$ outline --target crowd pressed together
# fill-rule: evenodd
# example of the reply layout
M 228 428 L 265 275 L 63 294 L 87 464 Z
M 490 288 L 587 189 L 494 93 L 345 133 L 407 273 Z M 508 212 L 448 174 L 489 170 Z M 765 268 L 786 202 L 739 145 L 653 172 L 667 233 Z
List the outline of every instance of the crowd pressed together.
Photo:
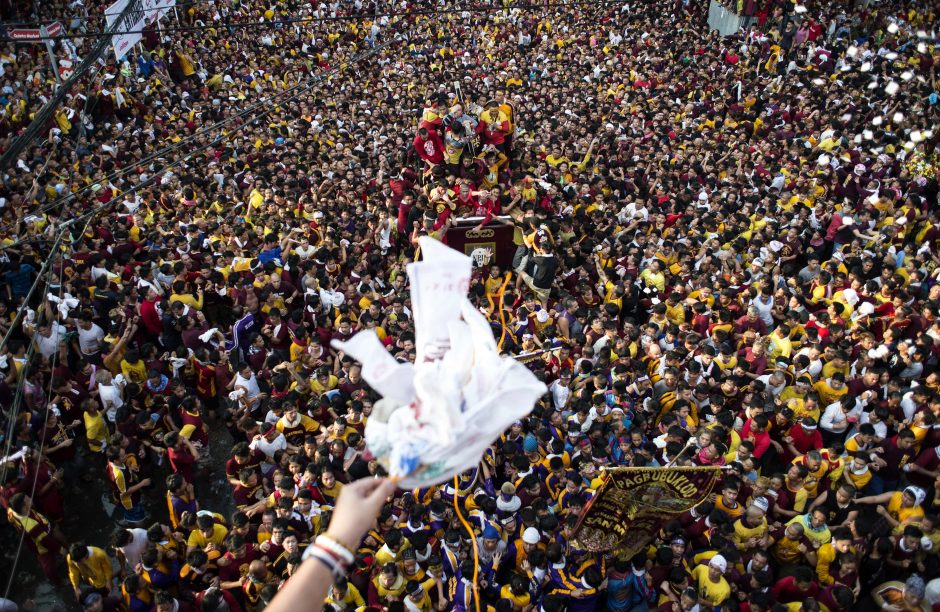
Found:
M 367 5 L 205 0 L 178 4 L 177 31 L 152 32 L 119 64 L 111 57 L 66 97 L 45 135 L 6 169 L 0 189 L 0 331 L 7 336 L 0 358 L 5 455 L 0 494 L 9 524 L 44 574 L 86 610 L 262 610 L 300 566 L 305 549 L 327 531 L 342 486 L 381 473 L 362 436 L 377 396 L 362 379 L 360 366 L 329 344 L 371 328 L 399 361 L 415 359 L 406 268 L 422 235 L 444 240 L 458 218 L 515 226 L 513 264 L 478 267 L 469 291 L 506 353 L 517 356 L 550 388 L 530 417 L 513 425 L 457 484 L 396 493 L 361 542 L 332 543 L 355 556 L 325 602 L 333 610 L 553 612 L 743 610 L 925 610 L 940 604 L 940 270 L 938 202 L 936 2 L 744 4 L 754 23 L 728 38 L 709 31 L 702 2 L 567 2 L 515 8 L 509 3 Z M 609 466 L 722 465 L 725 474 L 707 501 L 655 533 L 648 550 L 629 558 L 589 553 L 573 543 L 575 522 Z M 0 147 L 6 149 L 54 90 L 41 48 L 7 43 L 0 53 Z M 82 484 L 106 480 L 116 507 L 109 541 L 92 541 L 62 524 Z M 57 52 L 76 59 L 92 45 L 104 2 L 42 4 L 43 18 L 61 18 L 69 32 Z M 223 471 L 233 502 L 212 508 L 203 502 Z M 455 499 L 474 530 L 478 551 L 455 515 Z M 218 444 L 232 447 L 224 467 L 208 456 Z

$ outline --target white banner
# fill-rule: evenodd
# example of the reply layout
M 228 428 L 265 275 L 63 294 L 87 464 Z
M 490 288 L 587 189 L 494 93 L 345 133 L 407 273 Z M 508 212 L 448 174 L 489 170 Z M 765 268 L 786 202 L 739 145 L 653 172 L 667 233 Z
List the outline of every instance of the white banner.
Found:
M 147 16 L 147 23 L 152 24 L 161 19 L 172 10 L 176 3 L 176 0 L 143 0 L 144 10 Z
M 106 22 L 109 28 L 114 24 L 113 30 L 121 33 L 112 35 L 112 44 L 116 58 L 119 62 L 133 46 L 142 40 L 141 30 L 162 18 L 175 6 L 176 0 L 116 0 L 113 4 L 107 7 L 105 11 Z M 115 23 L 128 4 L 132 6 L 124 17 Z

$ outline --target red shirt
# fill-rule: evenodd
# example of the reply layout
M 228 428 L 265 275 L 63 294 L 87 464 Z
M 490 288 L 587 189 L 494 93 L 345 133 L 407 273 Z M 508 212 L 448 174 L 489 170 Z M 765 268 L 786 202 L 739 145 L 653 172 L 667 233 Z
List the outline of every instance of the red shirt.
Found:
M 787 603 L 800 601 L 811 597 L 815 598 L 819 592 L 819 586 L 814 580 L 807 591 L 800 591 L 796 586 L 796 580 L 794 576 L 788 576 L 778 580 L 772 588 L 772 592 L 775 600 L 780 603 Z
M 749 418 L 742 427 L 741 436 L 742 440 L 751 440 L 755 446 L 753 453 L 753 457 L 760 459 L 770 445 L 770 437 L 769 433 L 765 431 L 759 433 L 752 431 L 753 421 Z
M 435 132 L 429 131 L 426 139 L 422 139 L 420 135 L 416 136 L 413 142 L 415 148 L 420 158 L 425 161 L 432 164 L 441 164 L 444 160 L 444 146 L 440 138 Z
M 806 431 L 800 424 L 796 424 L 788 430 L 788 434 L 792 439 L 791 444 L 798 450 L 800 454 L 805 454 L 810 450 L 819 449 L 823 447 L 822 437 L 818 430 Z M 790 461 L 796 457 L 788 457 L 787 462 Z

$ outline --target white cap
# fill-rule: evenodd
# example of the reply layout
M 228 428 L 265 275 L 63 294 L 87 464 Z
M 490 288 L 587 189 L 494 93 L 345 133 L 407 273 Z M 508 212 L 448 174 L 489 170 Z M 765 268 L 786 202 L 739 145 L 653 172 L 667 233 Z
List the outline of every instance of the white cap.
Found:
M 708 565 L 714 567 L 718 569 L 722 572 L 726 571 L 727 567 L 727 561 L 721 554 L 716 555 L 710 559 Z
M 546 323 L 549 319 L 549 315 L 548 311 L 544 310 L 540 310 L 536 312 L 536 317 L 539 323 Z
M 531 544 L 538 544 L 541 539 L 539 532 L 536 528 L 532 527 L 527 527 L 524 531 L 522 535 L 522 539 L 524 543 Z

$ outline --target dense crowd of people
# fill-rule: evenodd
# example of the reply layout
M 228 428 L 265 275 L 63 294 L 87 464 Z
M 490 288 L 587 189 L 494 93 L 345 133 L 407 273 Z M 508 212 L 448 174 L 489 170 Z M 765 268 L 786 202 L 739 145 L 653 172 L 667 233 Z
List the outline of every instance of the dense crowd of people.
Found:
M 643 611 L 924 610 L 940 605 L 940 369 L 936 3 L 737 3 L 752 22 L 730 37 L 709 31 L 702 2 L 425 3 L 200 2 L 179 2 L 173 21 L 154 28 L 120 63 L 108 56 L 71 92 L 44 134 L 4 170 L 0 201 L 3 464 L 0 496 L 10 526 L 43 573 L 86 610 L 262 610 L 304 563 L 325 563 L 337 577 L 324 604 L 333 610 Z M 329 531 L 338 495 L 351 482 L 384 474 L 362 437 L 376 397 L 358 366 L 329 342 L 373 329 L 397 360 L 415 358 L 406 264 L 415 259 L 420 235 L 443 240 L 462 217 L 479 226 L 513 225 L 512 262 L 484 253 L 470 288 L 471 298 L 489 318 L 502 350 L 524 362 L 550 389 L 528 418 L 513 425 L 457 483 L 394 494 L 362 541 L 342 541 Z M 577 518 L 612 466 L 721 465 L 725 474 L 708 499 L 652 536 L 649 548 L 631 557 L 585 552 L 574 539 Z M 54 90 L 41 48 L 10 43 L 0 53 L 0 148 L 7 149 Z M 96 542 L 62 523 L 76 497 L 88 481 L 107 481 L 115 506 L 111 539 Z M 78 59 L 94 42 L 104 2 L 40 3 L 41 17 L 69 22 L 57 52 Z M 232 505 L 209 507 L 210 482 L 224 472 Z M 208 456 L 220 444 L 232 449 L 224 467 Z

